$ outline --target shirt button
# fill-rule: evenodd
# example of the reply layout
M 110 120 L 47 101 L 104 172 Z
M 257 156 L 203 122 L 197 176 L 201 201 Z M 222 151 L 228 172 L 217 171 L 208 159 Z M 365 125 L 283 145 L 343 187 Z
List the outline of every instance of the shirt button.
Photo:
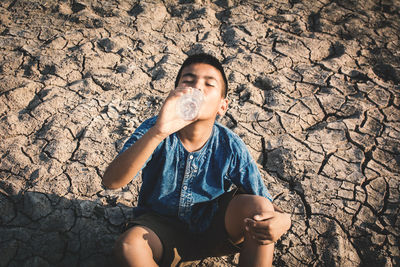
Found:
M 187 190 L 187 186 L 183 186 L 183 190 Z
M 193 155 L 190 155 L 189 158 L 192 159 L 193 159 Z

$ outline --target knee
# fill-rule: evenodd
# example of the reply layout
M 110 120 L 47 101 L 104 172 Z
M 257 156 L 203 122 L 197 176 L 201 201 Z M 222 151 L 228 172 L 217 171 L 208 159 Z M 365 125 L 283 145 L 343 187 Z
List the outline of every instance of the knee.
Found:
M 260 215 L 269 212 L 273 212 L 274 208 L 272 204 L 269 200 L 264 197 L 246 194 L 241 194 L 234 197 L 229 204 L 225 214 L 225 226 L 228 233 L 231 239 L 234 243 L 238 243 L 243 241 L 245 230 L 245 218 L 252 218 L 256 215 Z
M 113 251 L 114 256 L 118 259 L 119 259 L 125 255 L 130 249 L 134 248 L 134 240 L 127 240 L 124 236 L 120 236 L 114 244 Z
M 241 194 L 242 195 L 237 195 L 234 199 L 237 205 L 240 209 L 246 213 L 245 217 L 251 217 L 257 214 L 260 214 L 266 212 L 273 212 L 274 210 L 273 204 L 267 198 L 255 195 Z
M 160 240 L 153 231 L 145 227 L 136 226 L 125 232 L 116 242 L 113 249 L 113 253 L 117 261 L 121 263 L 132 262 L 140 263 L 133 266 L 150 266 L 146 263 L 152 262 L 151 263 L 157 262 L 162 258 L 163 248 Z M 120 264 L 122 265 L 131 266 L 128 264 Z
M 137 235 L 135 229 L 131 229 L 119 237 L 115 243 L 113 249 L 113 255 L 119 259 L 121 258 L 125 258 L 125 255 L 130 254 L 137 248 L 140 248 L 142 244 L 141 245 L 142 241 L 139 235 Z

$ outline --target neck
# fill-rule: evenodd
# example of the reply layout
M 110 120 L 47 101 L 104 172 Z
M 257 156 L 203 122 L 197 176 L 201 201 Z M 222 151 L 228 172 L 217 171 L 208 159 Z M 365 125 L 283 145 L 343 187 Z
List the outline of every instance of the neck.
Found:
M 204 146 L 211 135 L 214 123 L 214 121 L 197 121 L 182 129 L 177 133 L 183 145 L 187 151 L 192 152 L 200 150 Z

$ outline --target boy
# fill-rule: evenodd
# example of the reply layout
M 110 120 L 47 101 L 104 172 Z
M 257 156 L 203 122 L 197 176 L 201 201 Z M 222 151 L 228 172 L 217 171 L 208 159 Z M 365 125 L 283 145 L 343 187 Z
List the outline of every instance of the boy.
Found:
M 110 165 L 103 176 L 103 184 L 112 189 L 124 186 L 143 168 L 142 181 L 137 210 L 139 215 L 132 223 L 132 227 L 120 236 L 114 248 L 115 255 L 121 266 L 177 266 L 180 262 L 195 260 L 210 256 L 221 256 L 240 252 L 239 262 L 240 266 L 271 266 L 273 257 L 274 242 L 290 228 L 290 216 L 271 203 L 272 199 L 263 182 L 260 174 L 244 143 L 230 130 L 215 122 L 217 115 L 224 116 L 228 106 L 227 94 L 228 84 L 222 65 L 215 57 L 207 54 L 198 54 L 187 58 L 178 73 L 174 88 L 165 101 L 158 116 L 145 121 L 130 138 L 117 158 Z M 204 94 L 204 101 L 197 117 L 191 121 L 184 120 L 176 113 L 176 105 L 179 97 L 189 92 L 192 88 L 199 88 Z

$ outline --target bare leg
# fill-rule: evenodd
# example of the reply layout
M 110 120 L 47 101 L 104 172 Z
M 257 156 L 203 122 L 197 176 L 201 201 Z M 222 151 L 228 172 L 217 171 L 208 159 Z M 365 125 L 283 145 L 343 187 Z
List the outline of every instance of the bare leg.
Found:
M 265 212 L 275 211 L 271 202 L 267 199 L 263 197 L 243 194 L 244 195 L 238 195 L 233 198 L 229 204 L 225 216 L 225 225 L 228 233 L 234 243 L 239 243 L 243 241 L 243 246 L 240 254 L 239 263 L 240 266 L 271 266 L 272 264 L 274 247 L 274 243 L 266 245 L 262 245 L 252 238 L 245 229 L 245 224 L 244 220 L 247 218 L 251 218 L 255 215 Z
M 239 266 L 272 266 L 274 247 L 274 243 L 267 245 L 260 245 L 254 242 L 256 241 L 250 237 L 246 237 L 243 246 L 239 259 Z
M 146 227 L 142 226 L 134 226 L 121 235 L 117 241 L 114 247 L 114 253 L 120 267 L 121 266 L 131 267 L 136 266 L 158 266 L 157 263 L 161 260 L 163 251 L 163 247 L 161 242 L 157 235 L 153 231 Z

